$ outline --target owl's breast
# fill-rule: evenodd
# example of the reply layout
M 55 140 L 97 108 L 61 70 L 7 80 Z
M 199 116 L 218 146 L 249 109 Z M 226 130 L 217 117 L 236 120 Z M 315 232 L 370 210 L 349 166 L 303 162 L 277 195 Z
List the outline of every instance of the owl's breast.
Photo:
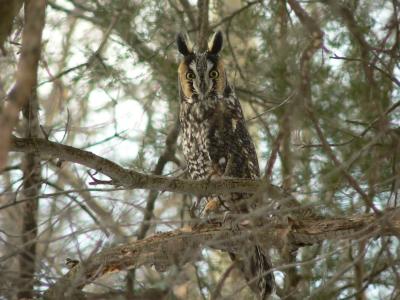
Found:
M 189 173 L 193 179 L 199 179 L 206 178 L 213 175 L 222 176 L 227 159 L 229 137 L 227 135 L 229 122 L 225 122 L 217 107 L 208 107 L 192 105 L 189 107 L 181 107 L 181 118 L 182 141 L 183 151 L 188 167 Z

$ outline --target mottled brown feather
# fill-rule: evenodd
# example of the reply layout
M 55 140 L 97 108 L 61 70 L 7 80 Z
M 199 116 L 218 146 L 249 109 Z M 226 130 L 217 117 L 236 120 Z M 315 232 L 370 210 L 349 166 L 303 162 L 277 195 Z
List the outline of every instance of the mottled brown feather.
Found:
M 190 83 L 186 78 L 186 74 L 188 71 L 188 67 L 184 60 L 182 61 L 179 66 L 178 69 L 179 83 L 180 81 L 182 91 L 184 96 L 188 98 L 192 97 L 192 90 L 190 84 Z

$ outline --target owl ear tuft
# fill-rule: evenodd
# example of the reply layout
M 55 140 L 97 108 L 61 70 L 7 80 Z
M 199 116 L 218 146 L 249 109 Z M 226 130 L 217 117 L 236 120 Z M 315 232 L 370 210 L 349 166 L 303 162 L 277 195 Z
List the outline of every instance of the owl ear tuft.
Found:
M 211 54 L 217 54 L 221 51 L 223 44 L 223 38 L 222 33 L 221 31 L 217 31 L 211 38 L 208 44 L 208 52 Z
M 179 52 L 185 56 L 192 54 L 192 46 L 189 39 L 188 38 L 187 34 L 181 33 L 180 32 L 177 36 L 176 40 L 178 49 Z

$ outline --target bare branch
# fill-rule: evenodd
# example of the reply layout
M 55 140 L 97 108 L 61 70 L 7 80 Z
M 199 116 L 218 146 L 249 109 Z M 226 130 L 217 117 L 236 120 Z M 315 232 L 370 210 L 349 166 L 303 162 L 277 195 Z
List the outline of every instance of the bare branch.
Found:
M 167 177 L 163 176 L 142 174 L 133 170 L 126 169 L 115 163 L 102 157 L 98 156 L 91 152 L 82 150 L 69 146 L 41 139 L 37 139 L 31 138 L 27 139 L 14 137 L 11 142 L 10 151 L 29 153 L 38 153 L 41 157 L 48 158 L 58 158 L 64 161 L 74 162 L 95 170 L 111 178 L 115 184 L 130 188 L 145 189 L 185 193 L 198 195 L 221 194 L 235 192 L 255 192 L 265 188 L 270 198 L 285 198 L 277 187 L 270 185 L 266 182 L 260 180 L 236 179 L 201 180 L 197 181 Z
M 22 6 L 23 2 L 22 0 L 0 0 L 0 51 L 1 49 L 4 55 L 5 51 L 3 46 L 6 39 L 10 33 L 12 28 L 13 21 L 15 17 L 19 12 Z
M 199 49 L 200 52 L 206 51 L 207 47 L 208 34 L 209 26 L 209 18 L 208 14 L 209 8 L 209 0 L 199 0 L 198 3 L 198 22 L 199 30 L 197 42 Z
M 32 92 L 37 82 L 37 71 L 41 47 L 42 31 L 44 27 L 46 0 L 38 0 L 36 1 L 27 1 L 25 5 L 27 5 L 25 11 L 30 15 L 26 17 L 22 38 L 22 44 L 21 53 L 16 76 L 16 83 L 10 95 L 10 100 L 4 107 L 0 115 L 0 139 L 2 142 L 0 149 L 0 170 L 2 170 L 6 165 L 11 133 L 17 121 L 19 113 L 23 106 L 28 102 Z
M 188 0 L 179 0 L 180 4 L 182 5 L 183 9 L 187 16 L 190 22 L 191 25 L 195 27 L 196 25 L 196 21 L 194 16 L 192 12 L 192 8 L 191 5 Z
M 386 212 L 384 217 L 378 218 L 373 214 L 360 215 L 347 218 L 313 219 L 299 221 L 292 225 L 282 222 L 267 221 L 262 227 L 256 228 L 241 224 L 239 231 L 234 232 L 229 228 L 215 224 L 207 224 L 195 230 L 180 230 L 158 234 L 143 240 L 106 249 L 90 257 L 85 261 L 79 264 L 47 290 L 45 294 L 45 299 L 59 299 L 73 295 L 75 289 L 81 289 L 87 284 L 108 273 L 139 267 L 143 265 L 154 265 L 158 268 L 164 269 L 169 266 L 179 264 L 181 265 L 196 259 L 200 249 L 206 247 L 232 252 L 239 252 L 238 245 L 240 240 L 256 240 L 268 247 L 280 248 L 289 242 L 298 246 L 303 246 L 318 243 L 328 239 L 333 240 L 366 238 L 381 235 L 388 235 L 397 234 L 400 230 L 400 210 L 396 209 Z M 384 225 L 383 219 L 391 221 L 392 226 L 388 227 Z

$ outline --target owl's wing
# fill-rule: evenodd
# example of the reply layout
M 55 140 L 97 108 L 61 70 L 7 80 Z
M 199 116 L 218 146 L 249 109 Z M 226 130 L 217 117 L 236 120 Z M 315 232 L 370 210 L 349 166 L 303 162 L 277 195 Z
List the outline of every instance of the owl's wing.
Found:
M 259 177 L 260 174 L 257 156 L 253 142 L 249 133 L 246 127 L 246 123 L 244 118 L 242 109 L 239 101 L 234 92 L 233 91 L 223 99 L 225 115 L 228 115 L 231 122 L 231 127 L 232 132 L 229 134 L 232 139 L 230 142 L 230 152 L 234 155 L 229 159 L 237 160 L 232 162 L 228 161 L 226 171 L 224 175 L 228 176 L 254 179 Z M 229 170 L 231 162 L 233 165 L 239 164 L 236 169 Z
M 230 115 L 232 119 L 232 120 L 237 122 L 241 120 L 244 121 L 244 118 L 241 106 L 239 101 L 236 95 L 232 89 L 230 89 L 230 93 L 226 93 L 226 95 L 223 102 L 225 107 L 225 109 Z

